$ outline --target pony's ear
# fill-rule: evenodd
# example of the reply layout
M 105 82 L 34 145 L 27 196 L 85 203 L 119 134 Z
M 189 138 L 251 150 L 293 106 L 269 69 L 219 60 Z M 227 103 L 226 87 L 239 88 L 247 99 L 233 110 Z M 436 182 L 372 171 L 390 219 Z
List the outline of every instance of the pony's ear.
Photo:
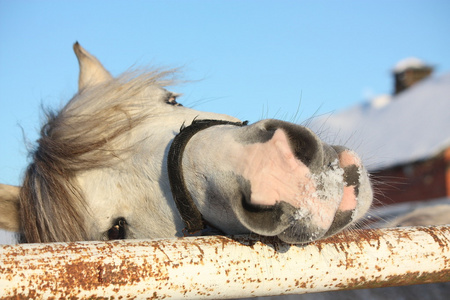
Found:
M 112 79 L 112 77 L 108 71 L 104 68 L 97 58 L 96 58 L 88 52 L 77 42 L 73 45 L 73 48 L 78 60 L 80 69 L 78 85 L 79 91 L 83 89 L 88 86 L 91 86 L 105 82 Z
M 0 184 L 0 229 L 11 231 L 18 232 L 20 228 L 19 217 L 19 194 L 20 188 L 16 186 L 12 186 L 8 185 Z

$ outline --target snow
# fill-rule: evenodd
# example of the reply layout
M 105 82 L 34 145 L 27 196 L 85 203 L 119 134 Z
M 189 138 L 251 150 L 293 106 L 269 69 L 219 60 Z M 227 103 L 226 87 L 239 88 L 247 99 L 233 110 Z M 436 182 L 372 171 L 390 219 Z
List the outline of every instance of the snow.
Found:
M 421 60 L 417 58 L 413 57 L 408 57 L 410 58 L 406 58 L 400 61 L 394 66 L 393 71 L 395 73 L 399 73 L 403 72 L 408 69 L 412 68 L 414 69 L 418 69 L 422 68 L 427 67 L 427 64 L 426 64 Z
M 379 95 L 381 96 L 377 96 L 371 100 L 371 105 L 375 108 L 381 108 L 384 106 L 385 106 L 391 102 L 392 98 L 390 95 Z
M 354 150 L 358 153 L 369 170 L 375 170 L 431 157 L 439 153 L 450 145 L 450 73 L 435 77 L 430 77 L 422 81 L 405 91 L 395 96 L 388 97 L 384 96 L 375 100 L 361 104 L 344 111 L 315 118 L 310 122 L 309 127 L 328 143 L 333 144 L 342 144 Z

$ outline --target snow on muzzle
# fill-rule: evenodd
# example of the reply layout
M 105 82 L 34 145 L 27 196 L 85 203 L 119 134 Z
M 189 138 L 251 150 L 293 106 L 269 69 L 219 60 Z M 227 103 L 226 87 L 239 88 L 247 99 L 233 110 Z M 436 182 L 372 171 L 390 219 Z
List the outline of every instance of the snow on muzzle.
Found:
M 238 140 L 243 145 L 241 159 L 236 165 L 236 171 L 243 179 L 241 204 L 237 209 L 237 216 L 243 224 L 255 233 L 272 236 L 276 235 L 285 242 L 294 243 L 302 243 L 318 239 L 338 232 L 360 216 L 361 212 L 355 213 L 359 208 L 369 209 L 372 195 L 366 195 L 365 202 L 370 202 L 363 205 L 358 204 L 358 195 L 362 176 L 368 177 L 355 153 L 343 147 L 326 145 L 313 132 L 304 127 L 276 120 L 264 120 L 246 128 L 246 133 Z M 367 178 L 364 183 L 370 185 Z

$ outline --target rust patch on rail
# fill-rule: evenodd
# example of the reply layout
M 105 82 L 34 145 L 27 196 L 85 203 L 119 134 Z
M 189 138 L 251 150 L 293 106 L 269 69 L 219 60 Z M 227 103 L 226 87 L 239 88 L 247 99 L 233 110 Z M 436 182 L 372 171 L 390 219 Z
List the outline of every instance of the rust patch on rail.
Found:
M 21 245 L 7 249 L 9 253 L 1 257 L 0 271 L 3 275 L 8 274 L 6 279 L 21 278 L 21 284 L 9 292 L 13 299 L 33 299 L 42 297 L 46 293 L 63 297 L 76 297 L 77 291 L 95 291 L 103 287 L 113 287 L 113 291 L 119 291 L 121 286 L 132 285 L 144 280 L 150 279 L 164 281 L 168 281 L 169 277 L 163 261 L 152 261 L 153 264 L 137 264 L 133 262 L 132 257 L 114 257 L 113 243 L 104 243 L 96 247 L 99 254 L 94 261 L 90 258 L 91 253 L 82 245 L 74 243 L 62 245 L 50 244 L 32 251 L 26 247 L 22 248 Z M 33 273 L 26 279 L 23 274 L 29 270 L 38 271 Z M 49 271 L 43 269 L 40 273 L 38 267 L 42 268 L 49 264 Z M 51 264 L 51 258 L 55 259 L 56 264 Z M 75 258 L 71 257 L 71 253 L 76 253 Z M 145 246 L 158 246 L 150 243 Z M 4 264 L 13 267 L 3 268 Z M 41 254 L 46 256 L 40 258 Z
M 429 227 L 421 227 L 417 229 L 424 232 L 425 232 L 429 235 L 434 239 L 436 243 L 438 243 L 441 249 L 441 251 L 445 251 L 446 248 L 448 250 L 450 246 L 450 242 L 449 240 L 445 238 L 444 234 L 446 231 L 450 231 L 443 228 Z M 441 238 L 434 232 L 438 229 L 441 233 L 442 238 Z
M 404 274 L 400 275 L 396 275 L 388 276 L 383 279 L 380 278 L 370 279 L 363 277 L 351 279 L 350 282 L 336 284 L 335 286 L 341 290 L 351 290 L 356 289 L 377 288 L 384 287 L 403 286 L 430 283 L 446 282 L 450 281 L 450 273 L 448 270 L 444 270 L 440 272 L 408 272 Z

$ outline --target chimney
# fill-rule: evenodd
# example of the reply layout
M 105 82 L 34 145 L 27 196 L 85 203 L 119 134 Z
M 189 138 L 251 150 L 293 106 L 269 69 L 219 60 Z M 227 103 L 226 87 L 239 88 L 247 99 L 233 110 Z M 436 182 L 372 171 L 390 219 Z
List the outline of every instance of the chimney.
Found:
M 405 90 L 413 85 L 429 76 L 433 72 L 433 68 L 427 65 L 422 61 L 414 57 L 410 57 L 402 60 L 398 62 L 395 66 L 392 71 L 394 76 L 394 93 L 395 95 Z

